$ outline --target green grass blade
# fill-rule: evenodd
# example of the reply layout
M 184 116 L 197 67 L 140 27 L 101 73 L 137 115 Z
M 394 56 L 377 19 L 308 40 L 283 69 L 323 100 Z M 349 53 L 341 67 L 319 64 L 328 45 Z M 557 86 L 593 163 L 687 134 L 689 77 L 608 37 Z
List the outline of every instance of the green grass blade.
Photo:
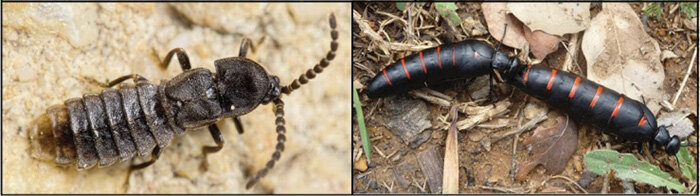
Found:
M 370 162 L 370 155 L 371 151 L 370 146 L 370 142 L 366 129 L 364 120 L 364 116 L 362 110 L 361 103 L 359 99 L 359 96 L 356 89 L 353 88 L 353 99 L 354 105 L 356 112 L 359 129 L 360 129 L 361 139 L 365 155 L 368 162 Z

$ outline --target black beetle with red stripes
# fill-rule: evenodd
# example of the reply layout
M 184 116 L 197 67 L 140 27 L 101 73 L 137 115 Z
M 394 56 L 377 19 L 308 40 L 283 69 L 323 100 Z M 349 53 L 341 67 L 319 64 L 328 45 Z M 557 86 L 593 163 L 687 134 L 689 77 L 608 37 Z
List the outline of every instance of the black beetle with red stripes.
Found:
M 537 65 L 524 65 L 515 57 L 511 58 L 504 54 L 495 50 L 487 42 L 472 40 L 468 40 L 457 43 L 441 45 L 404 58 L 388 66 L 374 77 L 369 84 L 367 94 L 371 98 L 384 97 L 404 92 L 447 80 L 471 78 L 488 74 L 498 74 L 502 76 L 503 80 L 530 95 L 544 101 L 554 108 L 559 108 L 564 112 L 583 123 L 589 124 L 607 133 L 635 142 L 649 142 L 653 145 L 663 146 L 668 154 L 674 155 L 678 152 L 680 145 L 680 139 L 676 136 L 670 136 L 665 125 L 657 126 L 656 120 L 652 112 L 642 103 L 587 79 L 570 73 Z

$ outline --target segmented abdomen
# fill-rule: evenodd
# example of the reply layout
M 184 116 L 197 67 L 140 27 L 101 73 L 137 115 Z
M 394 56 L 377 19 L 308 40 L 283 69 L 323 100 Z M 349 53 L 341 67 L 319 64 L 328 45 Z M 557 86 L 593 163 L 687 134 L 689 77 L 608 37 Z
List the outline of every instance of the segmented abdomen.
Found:
M 422 87 L 427 83 L 439 82 L 448 79 L 455 79 L 470 78 L 488 74 L 491 69 L 492 56 L 495 51 L 486 42 L 474 40 L 469 40 L 451 44 L 444 44 L 434 48 L 428 49 L 404 58 L 388 66 L 383 70 L 376 74 L 369 85 L 367 95 L 371 98 L 383 97 Z
M 78 169 L 86 169 L 98 165 L 102 167 L 108 166 L 118 161 L 125 161 L 137 155 L 143 156 L 150 155 L 157 145 L 161 149 L 167 146 L 175 134 L 180 135 L 185 131 L 172 122 L 172 115 L 167 115 L 169 103 L 162 94 L 163 86 L 140 81 L 137 85 L 122 84 L 119 89 L 105 89 L 99 94 L 92 93 L 86 94 L 81 98 L 73 98 L 65 101 L 63 105 L 56 105 L 51 107 L 33 123 L 30 135 L 32 144 L 32 155 L 39 159 L 52 160 L 61 165 L 66 165 L 75 162 Z
M 555 108 L 562 110 L 575 119 L 580 119 L 581 122 L 590 124 L 599 129 L 632 141 L 650 141 L 657 127 L 654 116 L 644 104 L 587 79 L 570 73 L 537 65 L 530 65 L 514 73 L 511 84 L 529 94 L 546 102 Z

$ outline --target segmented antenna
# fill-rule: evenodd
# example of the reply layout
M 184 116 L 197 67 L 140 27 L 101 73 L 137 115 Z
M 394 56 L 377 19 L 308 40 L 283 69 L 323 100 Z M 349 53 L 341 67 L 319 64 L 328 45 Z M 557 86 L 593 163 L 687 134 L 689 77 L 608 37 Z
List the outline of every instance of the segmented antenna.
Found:
M 331 49 L 327 53 L 326 57 L 323 59 L 311 69 L 308 69 L 306 73 L 300 75 L 298 79 L 296 79 L 290 84 L 282 88 L 282 92 L 285 94 L 289 94 L 293 91 L 297 89 L 302 85 L 308 83 L 309 80 L 315 78 L 316 74 L 318 74 L 322 72 L 324 68 L 328 66 L 330 61 L 336 56 L 335 52 L 338 47 L 337 38 L 338 40 L 338 33 L 336 29 L 336 20 L 334 14 L 330 14 L 329 22 L 331 29 L 331 34 L 332 40 L 330 45 Z
M 284 116 L 284 111 L 283 109 L 284 103 L 280 98 L 273 100 L 274 106 L 274 110 L 276 117 L 275 123 L 277 127 L 276 128 L 278 135 L 277 139 L 278 143 L 277 143 L 275 152 L 272 154 L 271 159 L 267 162 L 266 167 L 258 171 L 253 178 L 248 181 L 246 185 L 246 189 L 248 189 L 254 185 L 259 179 L 267 175 L 268 171 L 274 167 L 276 161 L 278 161 L 281 155 L 284 150 L 284 142 L 286 141 L 285 132 L 286 132 Z
M 496 48 L 496 51 L 499 51 L 500 49 L 501 44 L 502 44 L 506 34 L 507 30 L 507 23 L 504 23 L 504 30 L 501 40 L 499 40 L 499 43 Z

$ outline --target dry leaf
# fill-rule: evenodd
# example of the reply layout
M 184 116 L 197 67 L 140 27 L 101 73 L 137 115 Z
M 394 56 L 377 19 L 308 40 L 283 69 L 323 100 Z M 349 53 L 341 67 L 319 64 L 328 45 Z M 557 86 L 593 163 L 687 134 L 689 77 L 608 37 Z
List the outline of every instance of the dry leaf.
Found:
M 557 35 L 551 35 L 539 30 L 533 32 L 528 26 L 523 26 L 523 33 L 525 37 L 529 44 L 531 52 L 536 58 L 536 59 L 541 60 L 545 58 L 549 54 L 557 50 L 558 50 L 558 46 L 560 39 Z
M 663 50 L 661 54 L 661 61 L 665 61 L 667 59 L 673 58 L 677 58 L 678 56 L 673 52 L 669 50 Z
M 663 92 L 664 70 L 660 61 L 660 50 L 657 42 L 645 32 L 642 23 L 632 8 L 626 3 L 604 3 L 602 11 L 591 21 L 590 27 L 586 30 L 582 39 L 582 50 L 587 62 L 587 78 L 641 102 L 644 96 L 646 104 L 653 113 L 657 113 L 661 107 L 659 103 L 663 100 Z
M 587 28 L 590 23 L 590 13 L 589 11 L 590 3 L 509 3 L 507 6 L 509 11 L 524 24 L 535 31 L 540 30 L 549 34 L 560 36 L 566 34 L 579 32 Z
M 443 194 L 454 194 L 458 193 L 459 185 L 459 169 L 458 148 L 459 150 L 458 142 L 458 138 L 457 119 L 458 115 L 457 108 L 457 104 L 452 104 L 450 111 L 450 116 L 452 117 L 452 121 L 450 127 L 448 131 L 448 135 L 446 141 L 446 146 L 444 163 L 443 172 Z
M 513 48 L 522 49 L 527 46 L 527 42 L 522 32 L 522 23 L 512 16 L 508 14 L 507 7 L 507 3 L 482 3 L 481 5 L 483 14 L 488 27 L 489 33 L 496 39 L 501 41 L 503 44 Z M 504 31 L 506 31 L 504 39 L 500 40 L 503 36 Z M 507 24 L 507 27 L 504 25 Z
M 681 140 L 686 138 L 695 131 L 692 121 L 688 117 L 690 113 L 689 109 L 683 108 L 673 112 L 665 113 L 660 114 L 657 119 L 657 123 L 660 127 L 661 125 L 670 126 L 667 129 L 670 135 L 677 135 Z
M 578 141 L 576 124 L 569 118 L 560 115 L 555 126 L 549 128 L 539 127 L 534 131 L 533 136 L 524 141 L 525 144 L 532 144 L 532 160 L 528 162 L 519 163 L 515 178 L 518 180 L 524 180 L 527 176 L 528 173 L 538 165 L 541 164 L 546 168 L 548 173 L 552 174 L 556 174 L 563 171 L 568 161 L 575 151 Z
M 513 48 L 522 49 L 528 46 L 535 57 L 540 60 L 544 59 L 548 54 L 557 50 L 560 37 L 540 31 L 532 31 L 520 21 L 511 14 L 510 15 L 506 3 L 482 3 L 482 10 L 491 36 L 498 40 L 504 37 L 501 41 L 503 44 Z M 502 35 L 505 30 L 505 37 Z

